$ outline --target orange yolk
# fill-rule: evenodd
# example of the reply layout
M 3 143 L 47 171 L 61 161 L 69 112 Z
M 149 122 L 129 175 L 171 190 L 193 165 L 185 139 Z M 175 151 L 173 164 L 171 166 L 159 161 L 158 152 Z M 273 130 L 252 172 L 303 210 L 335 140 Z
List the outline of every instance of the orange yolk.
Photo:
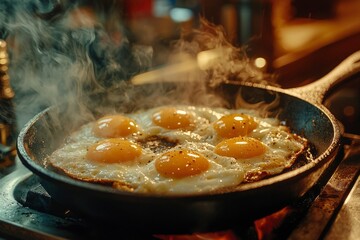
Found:
M 125 137 L 138 131 L 138 127 L 134 120 L 130 119 L 130 118 L 120 115 L 112 115 L 110 116 L 106 116 L 101 118 L 97 120 L 95 125 L 93 128 L 93 133 L 98 137 L 110 138 L 119 137 Z
M 132 142 L 125 140 L 117 138 L 112 138 L 110 139 L 106 139 L 99 142 L 89 147 L 86 157 L 87 159 L 99 162 L 106 163 L 115 163 L 128 162 L 134 160 L 141 155 L 142 151 L 140 146 Z
M 191 115 L 185 111 L 176 109 L 174 108 L 165 108 L 160 111 L 154 114 L 152 118 L 153 123 L 161 127 L 168 129 L 179 129 L 186 128 L 190 126 L 192 122 Z
M 214 150 L 216 154 L 229 157 L 233 157 L 237 159 L 242 159 L 251 158 L 262 155 L 266 152 L 266 147 L 263 143 L 256 139 L 249 137 L 237 137 L 235 138 L 227 139 L 221 142 L 217 145 L 216 144 L 215 150 Z
M 214 129 L 216 130 L 217 134 L 224 138 L 231 138 L 241 136 L 245 136 L 257 127 L 257 124 L 252 117 L 249 116 L 244 114 L 235 113 L 235 114 L 226 115 L 224 116 L 214 123 Z
M 157 170 L 161 175 L 165 177 L 177 179 L 199 174 L 205 171 L 209 168 L 209 162 L 205 157 L 198 153 L 193 151 L 185 150 L 174 150 L 176 151 L 171 151 L 164 154 L 158 158 L 155 162 L 155 166 Z

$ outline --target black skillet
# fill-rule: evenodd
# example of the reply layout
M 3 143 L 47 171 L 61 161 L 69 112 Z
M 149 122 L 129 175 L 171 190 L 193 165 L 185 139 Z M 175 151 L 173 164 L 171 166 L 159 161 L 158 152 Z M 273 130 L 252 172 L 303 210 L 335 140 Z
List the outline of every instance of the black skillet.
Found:
M 295 132 L 305 137 L 312 143 L 315 159 L 292 170 L 258 182 L 243 184 L 227 192 L 212 194 L 205 194 L 190 196 L 160 196 L 148 194 L 139 194 L 115 190 L 110 187 L 78 181 L 65 176 L 45 167 L 44 157 L 48 155 L 62 143 L 64 138 L 73 130 L 67 127 L 67 123 L 75 121 L 73 115 L 64 114 L 64 108 L 52 107 L 40 113 L 27 123 L 25 127 L 20 132 L 17 143 L 18 154 L 23 164 L 39 177 L 43 186 L 55 200 L 98 224 L 111 222 L 114 226 L 137 229 L 154 233 L 172 233 L 206 231 L 226 228 L 264 216 L 283 207 L 302 196 L 316 183 L 328 166 L 332 163 L 336 156 L 340 145 L 341 131 L 338 123 L 334 117 L 321 103 L 325 94 L 332 86 L 356 74 L 360 69 L 360 51 L 349 57 L 330 73 L 318 81 L 303 87 L 291 89 L 282 89 L 259 85 L 250 85 L 234 83 L 223 84 L 219 92 L 231 107 L 241 107 L 239 103 L 245 100 L 252 105 L 257 106 L 256 102 L 271 102 L 267 107 L 267 111 L 272 113 L 285 122 Z M 137 102 L 151 102 L 152 98 L 138 98 L 116 104 L 130 106 L 128 110 L 132 110 Z M 138 87 L 145 97 L 149 91 L 149 86 L 164 87 L 164 85 L 149 84 Z M 165 104 L 161 100 L 156 104 Z

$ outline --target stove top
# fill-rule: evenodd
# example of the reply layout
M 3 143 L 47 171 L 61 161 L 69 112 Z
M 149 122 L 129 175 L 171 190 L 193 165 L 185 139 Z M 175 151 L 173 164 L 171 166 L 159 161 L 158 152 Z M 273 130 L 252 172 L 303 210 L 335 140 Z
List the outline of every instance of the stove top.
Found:
M 44 189 L 41 185 L 38 177 L 28 170 L 16 158 L 16 170 L 11 173 L 0 180 L 0 202 L 4 204 L 0 204 L 0 236 L 10 236 L 19 239 L 92 239 L 107 236 L 111 236 L 119 234 L 126 239 L 128 234 L 130 239 L 144 239 L 144 236 L 138 237 L 138 233 L 127 233 L 125 229 L 109 229 L 105 226 L 94 227 L 65 207 L 53 200 Z M 145 239 L 149 239 L 148 235 Z
M 114 236 L 123 239 L 198 240 L 211 239 L 235 240 L 276 239 L 360 239 L 360 180 L 359 176 L 360 162 L 360 133 L 359 124 L 360 115 L 358 82 L 352 82 L 352 84 L 331 96 L 325 101 L 325 105 L 344 126 L 345 132 L 351 132 L 356 134 L 343 134 L 344 138 L 342 150 L 337 158 L 317 184 L 301 198 L 281 210 L 247 225 L 240 225 L 234 229 L 226 229 L 220 232 L 208 233 L 195 233 L 188 235 L 143 235 L 140 228 L 138 232 L 130 232 L 125 229 L 108 226 L 103 226 L 99 223 L 95 225 L 53 200 L 40 184 L 38 177 L 25 168 L 16 157 L 12 158 L 0 156 L 0 238 L 30 239 L 96 239 Z M 17 116 L 21 126 L 29 116 L 20 112 Z
M 197 233 L 182 236 L 176 235 L 143 235 L 139 233 L 129 232 L 125 229 L 114 228 L 100 225 L 95 226 L 52 199 L 40 184 L 39 179 L 22 165 L 16 157 L 13 172 L 0 179 L 0 236 L 22 239 L 96 239 L 107 236 L 119 236 L 123 239 L 218 239 L 256 239 L 317 239 L 321 238 L 330 239 L 347 236 L 344 239 L 356 239 L 360 234 L 360 224 L 358 220 L 360 215 L 360 183 L 359 179 L 360 159 L 360 137 L 356 135 L 347 135 L 344 150 L 329 168 L 326 173 L 314 187 L 300 199 L 276 213 L 255 221 L 251 224 L 234 229 L 227 229 L 221 232 L 211 233 Z

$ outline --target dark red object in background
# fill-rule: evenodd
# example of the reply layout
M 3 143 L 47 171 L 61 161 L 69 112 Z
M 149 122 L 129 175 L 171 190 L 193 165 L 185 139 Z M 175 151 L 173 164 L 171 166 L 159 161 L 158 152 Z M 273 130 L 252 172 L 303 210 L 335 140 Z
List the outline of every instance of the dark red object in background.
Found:
M 134 0 L 130 1 L 125 1 L 124 4 L 124 14 L 127 19 L 134 19 L 139 18 L 150 17 L 154 14 L 152 14 L 153 8 L 153 0 Z

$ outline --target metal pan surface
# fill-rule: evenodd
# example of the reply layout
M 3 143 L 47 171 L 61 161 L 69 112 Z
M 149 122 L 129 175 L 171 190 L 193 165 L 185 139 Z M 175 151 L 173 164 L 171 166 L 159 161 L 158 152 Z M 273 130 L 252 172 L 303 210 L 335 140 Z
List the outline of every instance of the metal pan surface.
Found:
M 242 84 L 231 82 L 222 85 L 218 91 L 230 107 L 239 108 L 238 98 L 253 103 L 277 100 L 274 113 L 280 120 L 285 121 L 294 132 L 306 138 L 313 144 L 315 159 L 288 172 L 256 182 L 243 184 L 228 192 L 187 196 L 164 196 L 124 192 L 108 187 L 75 180 L 44 167 L 44 158 L 55 150 L 73 130 L 65 127 L 67 122 L 72 121 L 72 117 L 63 113 L 68 106 L 52 107 L 40 113 L 27 123 L 20 133 L 17 142 L 18 155 L 24 165 L 41 178 L 42 184 L 51 196 L 60 203 L 96 222 L 104 222 L 127 228 L 140 229 L 154 233 L 178 233 L 204 231 L 227 228 L 240 223 L 250 221 L 280 209 L 306 193 L 319 179 L 328 166 L 333 162 L 339 150 L 341 135 L 341 129 L 336 119 L 321 103 L 327 91 L 335 85 L 358 73 L 360 69 L 360 51 L 349 57 L 325 77 L 307 86 L 291 89 L 282 89 L 273 87 L 251 84 Z M 145 97 L 149 85 L 139 86 Z M 134 105 L 127 103 L 119 103 L 124 105 L 128 104 L 131 111 Z M 139 99 L 129 101 L 135 104 Z M 146 97 L 140 101 L 147 101 Z

